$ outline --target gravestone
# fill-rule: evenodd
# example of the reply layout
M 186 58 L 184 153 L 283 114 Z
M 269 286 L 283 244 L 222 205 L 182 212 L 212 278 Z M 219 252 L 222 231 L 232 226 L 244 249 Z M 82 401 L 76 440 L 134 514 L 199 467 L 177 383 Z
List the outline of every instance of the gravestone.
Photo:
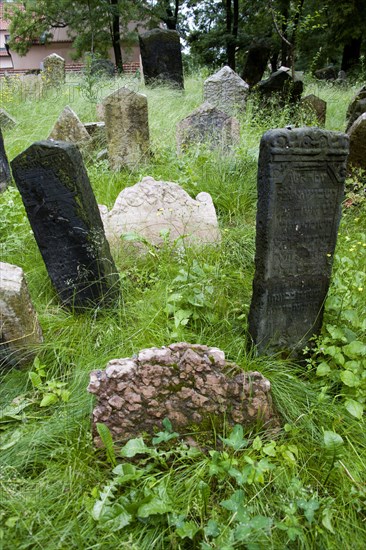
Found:
M 366 113 L 361 114 L 348 131 L 348 133 L 350 140 L 350 145 L 349 150 L 348 165 L 357 168 L 366 169 Z
M 262 78 L 268 62 L 270 54 L 270 48 L 265 44 L 261 43 L 257 43 L 250 46 L 248 52 L 242 76 L 245 82 L 251 87 L 257 84 Z
M 98 121 L 104 121 L 105 117 L 105 109 L 103 103 L 100 103 L 96 104 L 96 113 Z
M 256 89 L 264 99 L 276 98 L 279 103 L 282 104 L 288 101 L 292 103 L 296 103 L 300 100 L 303 89 L 303 82 L 300 80 L 293 79 L 289 73 L 289 69 L 283 67 L 270 75 L 269 78 L 258 83 Z
M 113 207 L 109 213 L 106 207 L 100 206 L 101 214 L 107 237 L 110 243 L 122 245 L 121 236 L 125 234 L 135 233 L 141 236 L 153 245 L 160 245 L 165 241 L 163 236 L 167 231 L 171 241 L 181 238 L 193 244 L 203 244 L 216 243 L 220 241 L 220 234 L 215 209 L 210 194 L 202 192 L 198 194 L 195 201 L 176 183 L 157 181 L 150 177 L 144 177 L 142 181 L 131 187 L 127 187 L 119 194 Z
M 333 258 L 341 212 L 348 146 L 348 138 L 346 134 L 313 128 L 297 129 L 279 129 L 266 132 L 261 141 L 258 168 L 258 205 L 256 231 L 256 269 L 253 284 L 253 294 L 249 316 L 249 333 L 260 354 L 266 352 L 270 353 L 289 350 L 295 355 L 306 346 L 312 335 L 318 333 L 321 327 L 324 304 L 329 285 Z
M 178 33 L 174 30 L 160 29 L 153 29 L 139 35 L 140 50 L 145 84 L 147 85 L 162 82 L 172 85 L 180 89 L 184 89 L 183 71 L 180 38 Z
M 113 78 L 115 73 L 115 67 L 113 62 L 108 59 L 92 59 L 90 70 L 92 75 L 96 75 L 102 78 Z
M 19 81 L 18 80 L 22 100 L 38 100 L 42 99 L 43 95 L 43 88 L 44 82 L 41 75 L 37 74 L 26 74 L 18 77 Z
M 66 106 L 60 115 L 49 135 L 48 139 L 51 140 L 72 142 L 82 148 L 88 147 L 92 141 L 91 137 L 81 121 L 79 119 L 75 112 L 68 106 Z
M 10 168 L 5 150 L 3 138 L 0 126 L 0 193 L 4 192 L 11 181 L 11 177 Z
M 98 147 L 106 147 L 107 143 L 105 124 L 104 122 L 92 122 L 88 123 L 85 123 L 84 126 L 92 140 L 94 145 Z
M 203 86 L 204 90 L 204 101 L 230 114 L 238 110 L 244 111 L 249 88 L 248 84 L 228 66 L 224 66 L 224 67 L 205 81 Z
M 338 70 L 335 66 L 331 65 L 315 70 L 314 75 L 317 79 L 324 80 L 334 80 L 336 79 L 338 74 Z
M 320 125 L 324 125 L 326 120 L 326 112 L 327 106 L 327 102 L 318 97 L 313 94 L 311 94 L 301 99 L 301 104 L 309 114 L 315 114 L 317 120 Z
M 224 422 L 232 426 L 236 424 L 254 428 L 260 425 L 268 429 L 275 430 L 279 428 L 279 420 L 272 403 L 270 382 L 259 372 L 244 372 L 234 364 L 225 360 L 225 355 L 220 349 L 197 344 L 181 342 L 161 348 L 144 349 L 131 358 L 115 359 L 108 363 L 105 370 L 91 371 L 88 391 L 96 395 L 97 404 L 93 411 L 93 433 L 95 446 L 101 446 L 102 442 L 97 431 L 97 423 L 103 423 L 108 427 L 114 440 L 123 441 L 147 433 L 152 435 L 157 427 L 163 428 L 162 421 L 168 417 L 175 430 L 188 432 L 210 419 L 209 424 L 219 433 L 224 427 Z
M 37 354 L 37 347 L 43 340 L 41 328 L 39 324 L 36 312 L 33 306 L 23 271 L 20 267 L 8 263 L 0 262 L 0 367 L 22 366 L 31 362 Z
M 357 93 L 353 98 L 350 103 L 348 107 L 346 115 L 347 124 L 346 133 L 350 129 L 352 125 L 360 115 L 366 112 L 366 85 L 364 85 Z
M 119 291 L 118 283 L 119 279 L 105 235 L 97 204 L 79 151 L 74 144 L 58 141 L 42 141 L 35 143 L 12 161 L 13 176 L 20 192 L 35 237 L 52 282 L 61 300 L 65 305 L 79 308 L 107 303 L 116 299 Z
M 5 128 L 12 129 L 17 123 L 15 119 L 4 109 L 0 108 L 0 128 Z
M 223 152 L 228 150 L 240 140 L 240 127 L 237 119 L 218 109 L 209 103 L 205 102 L 188 116 L 182 120 L 177 125 L 177 130 L 176 134 L 178 154 L 184 152 L 190 145 L 200 143 L 206 143 L 210 148 L 215 149 L 220 148 Z
M 149 155 L 149 146 L 148 106 L 146 96 L 132 91 L 124 87 L 122 87 L 107 96 L 103 101 L 104 111 L 104 117 L 107 137 L 109 160 L 111 169 L 117 171 L 124 167 L 131 168 L 135 168 L 142 162 L 148 159 Z
M 65 60 L 60 56 L 55 53 L 48 55 L 43 61 L 42 79 L 46 87 L 57 87 L 65 83 Z

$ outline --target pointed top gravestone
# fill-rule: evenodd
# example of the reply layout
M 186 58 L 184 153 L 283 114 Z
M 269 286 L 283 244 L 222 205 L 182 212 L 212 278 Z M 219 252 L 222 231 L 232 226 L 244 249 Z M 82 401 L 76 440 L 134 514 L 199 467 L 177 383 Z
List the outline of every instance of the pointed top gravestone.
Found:
M 48 138 L 49 140 L 64 141 L 70 142 L 84 147 L 91 144 L 92 140 L 88 132 L 74 111 L 68 106 L 66 106 L 60 115 L 50 133 Z
M 148 31 L 139 35 L 140 49 L 145 83 L 146 85 L 162 82 L 172 85 L 180 89 L 184 89 L 183 70 L 180 39 L 179 35 L 176 31 L 158 28 Z
M 224 111 L 229 113 L 233 113 L 237 110 L 245 110 L 247 96 L 249 89 L 249 85 L 236 73 L 228 66 L 224 66 L 223 68 L 213 75 L 208 78 L 204 83 L 204 100 Z
M 2 133 L 0 127 L 0 193 L 4 191 L 11 182 L 11 177 L 10 168 L 5 150 L 3 138 Z
M 46 57 L 43 61 L 43 65 L 42 78 L 44 83 L 46 87 L 55 87 L 59 86 L 65 82 L 65 61 L 62 57 L 55 53 L 53 53 Z

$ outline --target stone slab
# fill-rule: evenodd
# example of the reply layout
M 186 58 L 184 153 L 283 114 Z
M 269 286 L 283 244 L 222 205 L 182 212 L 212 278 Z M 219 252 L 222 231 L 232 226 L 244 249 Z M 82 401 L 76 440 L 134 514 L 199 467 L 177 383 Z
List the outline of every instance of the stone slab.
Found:
M 246 101 L 249 89 L 249 85 L 236 73 L 228 66 L 225 66 L 213 75 L 206 79 L 203 86 L 204 90 L 204 102 L 208 102 L 221 110 L 230 114 L 234 113 L 238 110 L 241 111 L 245 111 L 246 105 Z
M 149 85 L 163 82 L 179 89 L 184 89 L 183 69 L 180 39 L 179 35 L 175 30 L 159 29 L 153 29 L 139 35 L 140 50 L 145 84 Z

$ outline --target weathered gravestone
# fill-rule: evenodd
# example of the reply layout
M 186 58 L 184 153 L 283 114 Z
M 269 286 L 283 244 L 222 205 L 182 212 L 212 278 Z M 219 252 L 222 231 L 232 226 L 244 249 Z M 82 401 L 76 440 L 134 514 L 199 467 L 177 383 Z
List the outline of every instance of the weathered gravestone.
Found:
M 183 72 L 180 38 L 178 33 L 174 30 L 158 29 L 154 29 L 139 35 L 140 49 L 145 83 L 146 85 L 162 82 L 167 83 L 181 89 L 184 87 Z
M 318 69 L 314 72 L 314 76 L 318 79 L 323 80 L 334 80 L 336 79 L 338 74 L 338 70 L 335 66 L 331 65 L 329 65 L 329 66 Z
M 272 98 L 277 100 L 281 104 L 287 102 L 295 103 L 300 100 L 303 89 L 303 82 L 300 80 L 293 79 L 289 73 L 289 68 L 281 68 L 270 75 L 267 79 L 263 80 L 257 84 L 256 89 L 265 100 L 271 99 Z
M 0 366 L 8 367 L 15 366 L 21 366 L 31 362 L 37 353 L 37 346 L 43 342 L 42 333 L 35 310 L 32 303 L 23 271 L 20 267 L 8 263 L 0 262 Z
M 209 103 L 227 113 L 232 113 L 238 110 L 245 110 L 247 95 L 248 95 L 249 87 L 247 83 L 228 66 L 224 66 L 224 67 L 205 81 L 203 86 L 204 90 L 204 101 Z
M 324 125 L 326 120 L 326 112 L 327 106 L 327 102 L 318 97 L 313 94 L 311 94 L 301 99 L 301 104 L 309 114 L 313 114 L 316 116 L 317 120 L 320 125 Z
M 0 126 L 0 193 L 4 192 L 11 181 L 11 177 L 10 168 L 5 150 L 3 138 Z
M 5 128 L 5 127 L 10 129 L 14 127 L 17 123 L 15 119 L 4 109 L 0 109 L 0 128 Z
M 65 61 L 62 57 L 55 53 L 53 53 L 46 57 L 43 61 L 43 66 L 42 77 L 45 87 L 55 87 L 59 86 L 65 82 Z
M 104 117 L 107 137 L 109 160 L 111 169 L 117 171 L 124 167 L 133 168 L 148 158 L 150 145 L 149 141 L 148 108 L 147 100 L 146 96 L 132 91 L 124 87 L 122 87 L 107 96 L 103 101 L 104 111 Z
M 263 43 L 255 43 L 250 46 L 248 52 L 247 57 L 243 71 L 242 78 L 247 82 L 249 86 L 253 86 L 259 82 L 262 78 L 267 65 L 270 54 L 270 49 L 267 44 Z
M 348 131 L 348 133 L 350 140 L 350 148 L 348 160 L 348 165 L 356 168 L 360 168 L 366 170 L 366 113 L 361 114 Z
M 93 145 L 99 148 L 102 147 L 106 147 L 107 143 L 105 124 L 104 122 L 90 122 L 84 124 L 84 127 L 87 131 L 89 135 L 92 139 Z
M 66 106 L 60 115 L 49 135 L 48 139 L 51 140 L 71 142 L 83 148 L 85 148 L 91 145 L 92 139 L 88 132 L 74 111 L 68 106 Z
M 92 59 L 90 70 L 91 74 L 106 78 L 113 78 L 115 73 L 115 68 L 114 64 L 111 60 L 107 59 Z
M 210 148 L 214 149 L 218 148 L 224 151 L 228 150 L 240 140 L 240 126 L 237 119 L 218 109 L 209 103 L 205 102 L 188 116 L 182 120 L 177 125 L 176 135 L 178 154 L 183 153 L 191 144 L 206 143 Z
M 169 418 L 175 429 L 191 430 L 195 426 L 200 426 L 209 419 L 209 425 L 221 430 L 225 421 L 230 425 L 239 424 L 250 427 L 260 425 L 273 430 L 279 427 L 278 417 L 273 407 L 269 381 L 258 372 L 242 372 L 240 368 L 225 360 L 225 354 L 217 348 L 212 348 L 202 345 L 181 342 L 161 348 L 151 348 L 140 351 L 137 356 L 109 361 L 104 371 L 99 370 L 91 372 L 88 391 L 97 395 L 97 405 L 93 412 L 93 428 L 94 442 L 99 447 L 102 443 L 96 428 L 97 423 L 103 423 L 108 427 L 114 440 L 123 441 L 147 433 L 153 435 L 155 427 L 162 427 L 163 418 Z
M 348 135 L 337 132 L 331 132 L 315 128 L 298 129 L 279 129 L 266 132 L 261 141 L 258 168 L 258 205 L 256 233 L 256 269 L 253 285 L 253 294 L 249 317 L 249 332 L 259 352 L 273 352 L 290 350 L 295 354 L 305 346 L 312 335 L 318 333 L 321 327 L 324 304 L 329 285 L 333 258 L 341 212 L 348 146 Z
M 357 93 L 353 98 L 350 103 L 347 110 L 346 117 L 347 122 L 346 133 L 350 129 L 352 125 L 360 115 L 366 112 L 366 85 L 364 85 Z
M 33 232 L 52 282 L 62 302 L 66 305 L 80 308 L 112 301 L 118 296 L 119 288 L 118 283 L 119 279 L 105 235 L 97 204 L 79 151 L 75 145 L 65 142 L 42 141 L 35 143 L 11 162 L 14 178 L 22 197 Z
M 37 74 L 26 74 L 18 77 L 18 85 L 22 100 L 40 100 L 43 96 L 43 90 L 44 82 L 41 75 Z

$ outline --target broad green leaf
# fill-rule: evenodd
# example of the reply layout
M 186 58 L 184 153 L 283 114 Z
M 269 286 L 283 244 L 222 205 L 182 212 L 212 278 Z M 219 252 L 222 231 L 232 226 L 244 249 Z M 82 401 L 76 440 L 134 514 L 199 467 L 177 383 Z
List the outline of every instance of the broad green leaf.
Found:
M 48 393 L 44 395 L 40 403 L 40 407 L 47 407 L 51 405 L 56 403 L 58 400 L 58 396 L 53 393 Z
M 220 438 L 227 446 L 232 448 L 235 450 L 239 450 L 239 449 L 247 446 L 248 442 L 248 440 L 243 437 L 243 426 L 238 424 L 236 425 L 235 425 L 228 438 L 224 438 L 220 437 Z
M 149 451 L 149 449 L 145 444 L 142 438 L 136 438 L 128 441 L 125 445 L 121 450 L 120 453 L 122 457 L 132 458 L 138 454 L 147 454 Z
M 29 372 L 29 377 L 31 381 L 33 386 L 38 389 L 39 388 L 42 386 L 42 382 L 41 378 L 37 373 L 33 372 Z
M 344 370 L 346 371 L 341 372 L 340 377 L 341 380 L 346 386 L 350 387 L 354 387 L 358 386 L 360 381 L 358 376 L 349 370 Z
M 353 416 L 358 419 L 361 420 L 363 415 L 364 406 L 360 403 L 352 399 L 347 399 L 345 403 L 345 407 L 348 412 Z
M 179 537 L 183 539 L 186 538 L 192 540 L 200 529 L 193 521 L 187 521 L 189 522 L 184 522 L 182 526 L 176 529 L 176 532 Z
M 347 345 L 342 348 L 344 353 L 351 359 L 356 359 L 361 357 L 366 356 L 366 345 L 361 342 L 362 341 L 355 340 L 354 341 Z
M 275 457 L 277 453 L 276 450 L 276 442 L 272 440 L 270 442 L 263 446 L 263 453 L 267 455 L 268 456 Z
M 326 508 L 323 510 L 322 517 L 322 525 L 329 531 L 333 534 L 335 534 L 335 532 L 332 525 L 332 520 L 333 512 L 330 508 Z
M 137 469 L 134 465 L 127 463 L 117 465 L 113 470 L 113 473 L 117 475 L 117 481 L 119 485 L 138 479 L 144 475 L 144 469 Z
M 210 519 L 207 524 L 208 525 L 204 528 L 204 532 L 207 537 L 210 537 L 215 538 L 220 534 L 220 530 L 219 525 L 215 520 Z
M 326 363 L 325 362 L 321 362 L 318 366 L 316 372 L 317 376 L 326 376 L 331 370 L 330 366 Z
M 262 447 L 262 442 L 259 436 L 258 436 L 253 440 L 252 447 L 255 450 L 260 450 Z
M 174 507 L 170 501 L 166 499 L 162 499 L 158 497 L 153 497 L 150 501 L 146 503 L 141 505 L 138 509 L 137 514 L 139 517 L 144 518 L 151 516 L 149 515 L 161 514 L 165 514 L 174 510 Z
M 342 437 L 338 434 L 332 431 L 324 431 L 323 440 L 324 438 L 324 445 L 327 451 L 331 453 L 335 456 L 339 455 L 341 449 L 344 443 L 344 441 Z

